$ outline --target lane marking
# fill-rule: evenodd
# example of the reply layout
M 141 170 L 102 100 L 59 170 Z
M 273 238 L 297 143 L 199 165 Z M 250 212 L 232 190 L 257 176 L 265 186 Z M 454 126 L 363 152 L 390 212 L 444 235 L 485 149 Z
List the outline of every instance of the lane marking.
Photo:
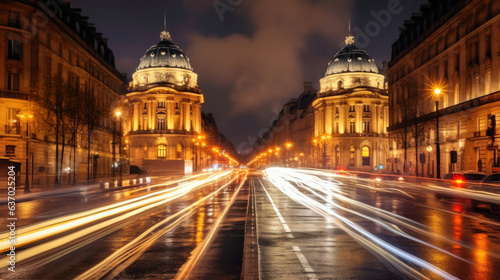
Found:
M 303 253 L 301 252 L 300 247 L 296 246 L 293 246 L 293 250 L 295 253 L 304 270 L 309 278 L 309 279 L 314 280 L 318 279 L 318 276 L 316 275 L 314 270 L 310 265 Z M 272 198 L 264 185 L 259 178 L 259 181 L 262 187 L 266 193 L 270 201 L 273 208 L 280 220 L 284 228 L 287 233 L 287 237 L 293 239 L 294 237 L 289 227 L 276 206 L 273 199 Z

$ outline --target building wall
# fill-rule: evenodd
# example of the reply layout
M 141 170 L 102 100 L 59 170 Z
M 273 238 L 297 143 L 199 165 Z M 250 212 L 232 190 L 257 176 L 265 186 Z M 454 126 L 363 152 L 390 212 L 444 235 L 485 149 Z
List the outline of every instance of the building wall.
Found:
M 496 95 L 500 88 L 499 60 L 500 56 L 500 1 L 484 1 L 454 1 L 432 2 L 428 8 L 423 8 L 421 16 L 414 16 L 402 31 L 399 39 L 393 45 L 393 52 L 388 73 L 390 100 L 390 122 L 393 153 L 390 157 L 398 158 L 401 166 L 404 158 L 404 130 L 405 118 L 407 125 L 414 116 L 422 116 L 425 129 L 418 153 L 431 155 L 431 160 L 424 163 L 429 167 L 424 169 L 424 176 L 436 176 L 436 166 L 431 163 L 435 158 L 435 100 L 439 101 L 439 115 L 444 117 L 440 118 L 441 174 L 451 171 L 449 160 L 449 152 L 455 150 L 459 152 L 460 159 L 453 170 L 479 170 L 477 163 L 481 158 L 484 172 L 492 172 L 493 159 L 492 152 L 486 149 L 491 142 L 484 141 L 488 114 L 496 114 L 494 99 L 481 99 L 486 96 Z M 442 89 L 442 93 L 438 97 L 432 93 L 436 87 Z M 412 146 L 408 151 L 413 154 L 406 157 L 414 159 L 414 140 Z M 411 171 L 407 163 L 407 172 L 416 175 L 414 166 Z M 409 139 L 415 138 L 407 130 Z M 482 104 L 473 107 L 469 104 Z M 446 112 L 446 108 L 455 110 Z M 431 147 L 434 152 L 427 152 Z M 415 166 L 415 159 L 411 165 Z
M 326 164 L 326 168 L 340 167 L 370 171 L 381 167 L 386 169 L 386 152 L 388 145 L 387 123 L 388 119 L 388 98 L 385 90 L 379 90 L 357 87 L 356 91 L 342 89 L 325 94 L 320 92 L 318 98 L 313 103 L 315 115 L 315 156 L 321 162 L 321 166 Z
M 100 104 L 107 104 L 109 108 L 118 98 L 123 83 L 121 75 L 114 67 L 114 57 L 112 51 L 106 46 L 106 39 L 96 32 L 95 27 L 87 22 L 87 18 L 80 16 L 78 9 L 71 11 L 68 3 L 57 7 L 51 6 L 52 13 L 47 14 L 39 1 L 29 1 L 21 3 L 17 1 L 3 1 L 0 5 L 0 86 L 0 156 L 6 156 L 14 160 L 22 162 L 22 174 L 26 169 L 26 122 L 15 115 L 30 112 L 33 116 L 30 122 L 29 140 L 31 146 L 29 154 L 34 156 L 34 164 L 35 176 L 33 181 L 42 184 L 46 180 L 41 178 L 54 175 L 55 138 L 53 132 L 44 120 L 44 110 L 33 100 L 35 95 L 48 90 L 47 83 L 57 78 L 74 81 L 81 90 L 89 94 L 93 94 Z M 101 154 L 96 162 L 99 167 L 95 172 L 101 176 L 110 176 L 110 158 L 113 124 L 113 119 L 106 116 L 94 136 L 92 154 Z M 87 156 L 86 143 L 77 143 L 77 167 L 73 166 L 73 160 L 68 159 L 70 147 L 66 146 L 63 168 L 86 173 Z M 9 55 L 9 44 L 20 44 L 20 53 L 18 57 Z M 19 82 L 13 87 L 13 81 L 18 77 Z M 15 146 L 14 154 L 7 147 Z

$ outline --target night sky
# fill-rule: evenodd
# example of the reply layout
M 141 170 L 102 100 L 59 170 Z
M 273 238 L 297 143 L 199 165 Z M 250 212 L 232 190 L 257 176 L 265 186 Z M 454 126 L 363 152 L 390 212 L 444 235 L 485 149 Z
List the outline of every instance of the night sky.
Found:
M 118 71 L 126 73 L 129 79 L 138 65 L 139 60 L 150 46 L 159 42 L 165 12 L 167 16 L 167 28 L 174 43 L 184 50 L 197 74 L 205 99 L 203 111 L 213 113 L 220 129 L 241 151 L 252 146 L 258 134 L 268 127 L 286 101 L 299 95 L 303 89 L 303 81 L 310 81 L 319 89 L 319 79 L 324 76 L 328 63 L 343 46 L 348 30 L 350 17 L 352 33 L 357 37 L 356 45 L 369 53 L 381 68 L 382 61 L 390 61 L 391 45 L 397 38 L 405 20 L 410 19 L 412 13 L 418 13 L 420 4 L 427 4 L 425 0 L 250 0 L 149 0 L 141 1 L 119 0 L 71 0 L 71 7 L 82 9 L 82 15 L 90 17 L 89 22 L 96 23 L 97 31 L 109 38 L 109 47 L 114 51 Z

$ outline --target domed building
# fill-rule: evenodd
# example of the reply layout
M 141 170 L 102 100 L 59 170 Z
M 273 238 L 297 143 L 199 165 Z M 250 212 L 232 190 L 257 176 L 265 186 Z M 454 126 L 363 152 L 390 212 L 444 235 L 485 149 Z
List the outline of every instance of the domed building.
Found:
M 325 77 L 320 80 L 320 89 L 315 100 L 312 105 L 314 109 L 314 140 L 316 157 L 320 163 L 318 167 L 329 168 L 342 167 L 354 170 L 373 170 L 386 167 L 386 152 L 388 148 L 388 135 L 387 130 L 389 118 L 388 94 L 384 81 L 384 76 L 380 73 L 374 60 L 366 51 L 357 48 L 354 44 L 354 37 L 349 35 L 346 39 L 346 46 L 335 55 L 333 59 L 328 65 Z
M 190 172 L 196 158 L 195 149 L 192 142 L 193 137 L 202 134 L 201 119 L 201 105 L 205 102 L 197 81 L 197 75 L 192 69 L 189 59 L 181 49 L 173 43 L 169 33 L 165 30 L 160 35 L 161 41 L 149 48 L 141 59 L 129 85 L 128 92 L 125 99 L 126 113 L 124 126 L 125 144 L 124 150 L 128 153 L 130 164 L 143 166 L 148 172 L 153 174 L 167 171 L 184 169 L 185 172 Z

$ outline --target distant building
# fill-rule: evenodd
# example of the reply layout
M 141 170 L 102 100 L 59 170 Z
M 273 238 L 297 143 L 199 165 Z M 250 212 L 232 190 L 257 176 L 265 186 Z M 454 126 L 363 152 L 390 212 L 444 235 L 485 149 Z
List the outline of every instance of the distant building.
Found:
M 76 96 L 86 101 L 93 100 L 102 107 L 111 108 L 113 103 L 120 98 L 123 81 L 122 75 L 115 69 L 113 52 L 107 47 L 107 41 L 78 9 L 71 8 L 69 1 L 15 1 L 8 0 L 0 2 L 0 89 L 0 156 L 20 165 L 24 184 L 28 157 L 31 183 L 37 186 L 54 183 L 55 173 L 61 183 L 86 180 L 87 172 L 90 178 L 111 176 L 112 156 L 112 133 L 114 124 L 107 112 L 103 115 L 96 111 L 92 117 L 97 123 L 89 135 L 84 116 L 73 114 L 85 111 L 89 103 L 82 103 L 75 100 Z M 64 107 L 64 115 L 57 117 L 64 122 L 55 123 L 54 108 L 56 104 Z M 42 104 L 39 100 L 55 96 L 59 94 L 53 102 Z M 75 105 L 80 105 L 79 110 L 68 110 Z
M 500 73 L 499 69 L 500 51 L 500 1 L 479 0 L 475 1 L 455 0 L 451 1 L 429 1 L 429 5 L 422 6 L 419 13 L 407 20 L 400 32 L 400 37 L 392 46 L 392 59 L 389 66 L 388 75 L 390 98 L 390 130 L 391 136 L 390 157 L 394 167 L 413 175 L 420 175 L 435 177 L 439 167 L 441 176 L 451 171 L 474 170 L 490 173 L 494 171 L 494 165 L 498 163 L 498 130 L 491 129 L 493 123 L 500 121 Z M 440 157 L 441 165 L 437 168 L 436 141 L 436 105 L 434 101 L 438 102 Z M 440 95 L 434 94 L 435 89 L 441 89 Z
M 346 38 L 346 46 L 336 54 L 329 64 L 324 78 L 320 80 L 320 90 L 312 105 L 314 109 L 314 133 L 315 157 L 319 167 L 328 168 L 341 167 L 350 169 L 371 171 L 381 168 L 387 168 L 386 153 L 389 144 L 387 129 L 389 119 L 388 96 L 384 81 L 384 76 L 380 74 L 374 60 L 364 51 L 357 48 L 354 44 L 354 39 L 351 35 Z
M 189 59 L 179 47 L 172 43 L 170 35 L 165 29 L 161 34 L 161 41 L 149 48 L 141 59 L 137 71 L 133 74 L 126 97 L 125 104 L 127 111 L 124 126 L 126 149 L 132 165 L 144 165 L 145 161 L 151 166 L 143 166 L 147 169 L 158 169 L 158 172 L 168 170 L 170 166 L 181 164 L 186 167 L 185 172 L 190 172 L 193 166 L 199 164 L 198 155 L 194 139 L 202 135 L 201 105 L 205 101 L 197 82 L 198 77 L 191 67 Z
M 310 82 L 304 82 L 304 91 L 296 98 L 292 99 L 285 104 L 277 117 L 269 129 L 257 142 L 255 146 L 256 155 L 259 156 L 259 161 L 254 163 L 257 166 L 279 165 L 293 167 L 310 167 L 315 166 L 313 155 L 313 145 L 312 141 L 314 133 L 314 113 L 311 104 L 316 96 L 316 91 Z

